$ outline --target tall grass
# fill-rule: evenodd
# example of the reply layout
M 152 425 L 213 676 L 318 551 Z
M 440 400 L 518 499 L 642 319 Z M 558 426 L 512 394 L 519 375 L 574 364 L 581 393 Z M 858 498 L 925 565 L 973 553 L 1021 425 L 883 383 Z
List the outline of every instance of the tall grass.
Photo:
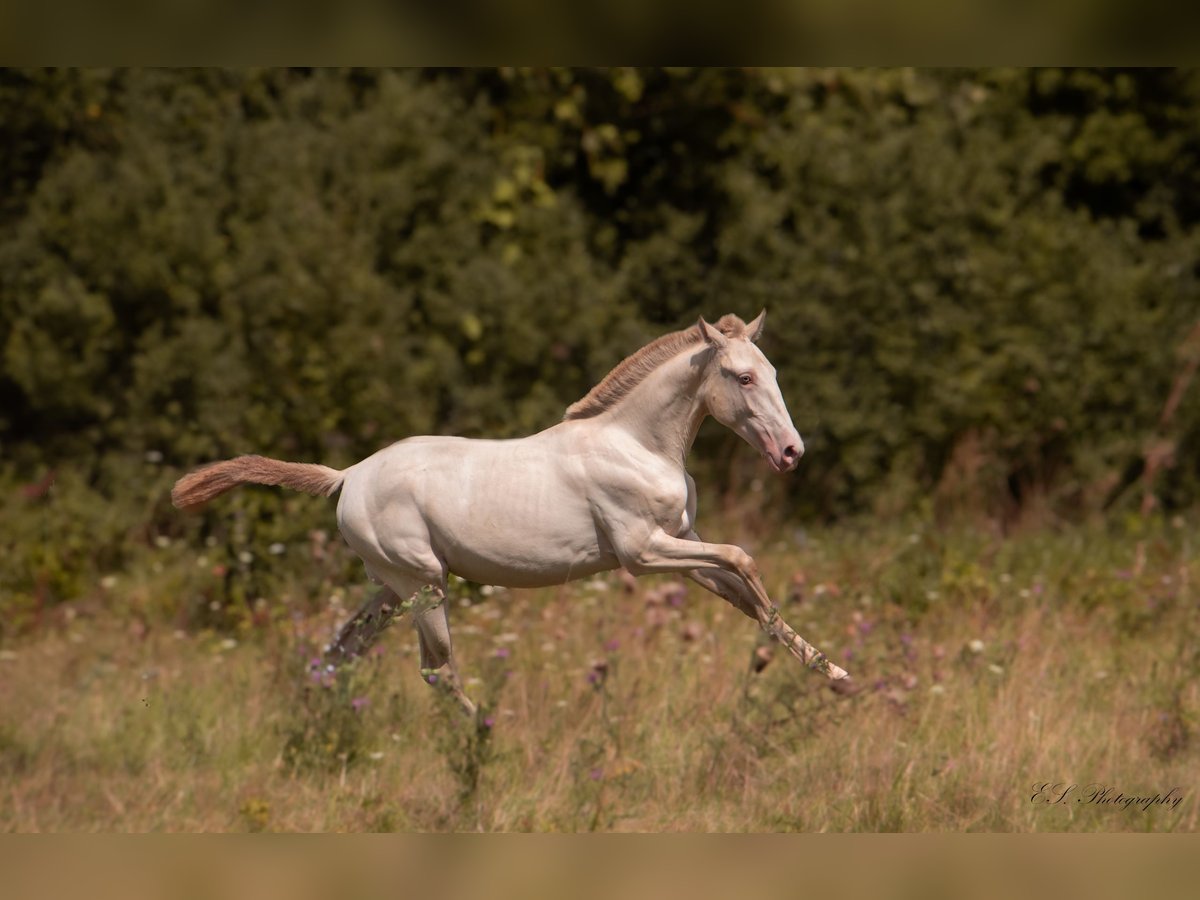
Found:
M 1060 531 L 1045 529 L 1006 538 L 978 529 L 851 525 L 754 547 L 773 593 L 798 631 L 851 671 L 860 690 L 843 696 L 781 654 L 768 663 L 756 625 L 716 598 L 668 579 L 599 578 L 553 590 L 507 593 L 458 584 L 448 602 L 467 691 L 484 703 L 475 721 L 420 680 L 415 634 L 403 623 L 385 634 L 373 653 L 345 670 L 328 672 L 314 658 L 362 593 L 352 586 L 315 609 L 286 591 L 232 630 L 177 630 L 169 615 L 125 617 L 118 589 L 108 591 L 112 613 L 85 603 L 0 648 L 0 824 L 8 830 L 954 830 L 1085 831 L 1195 830 L 1200 615 L 1189 524 L 1138 519 Z M 1175 791 L 1179 804 L 1089 803 L 1091 783 L 1139 797 Z M 1043 783 L 1079 786 L 1058 803 L 1030 800 Z M 150 575 L 125 579 L 143 593 L 154 588 Z

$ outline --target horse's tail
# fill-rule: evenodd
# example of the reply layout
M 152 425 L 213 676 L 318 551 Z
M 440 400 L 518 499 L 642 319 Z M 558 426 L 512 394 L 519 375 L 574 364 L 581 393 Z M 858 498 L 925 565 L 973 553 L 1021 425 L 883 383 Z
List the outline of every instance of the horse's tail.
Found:
M 179 509 L 192 509 L 236 487 L 247 483 L 283 486 L 321 496 L 331 496 L 341 487 L 344 473 L 322 465 L 286 462 L 255 455 L 246 455 L 208 465 L 190 473 L 178 480 L 172 490 L 172 502 Z

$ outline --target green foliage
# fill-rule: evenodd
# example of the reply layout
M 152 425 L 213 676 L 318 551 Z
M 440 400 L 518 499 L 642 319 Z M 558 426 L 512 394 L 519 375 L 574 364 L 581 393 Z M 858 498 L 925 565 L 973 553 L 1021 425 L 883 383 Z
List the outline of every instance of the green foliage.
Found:
M 1009 516 L 1038 503 L 1067 516 L 1157 500 L 1178 509 L 1197 499 L 1200 408 L 1190 379 L 1200 352 L 1196 279 L 1200 214 L 1200 80 L 1194 72 L 1127 70 L 954 71 L 670 69 L 68 71 L 0 72 L 0 440 L 6 535 L 22 547 L 4 551 L 6 600 L 23 618 L 129 563 L 159 536 L 212 538 L 234 555 L 265 538 L 292 546 L 328 522 L 326 508 L 241 491 L 198 522 L 181 523 L 164 499 L 171 477 L 195 463 L 248 451 L 344 466 L 410 433 L 517 436 L 550 425 L 615 363 L 651 337 L 705 316 L 770 309 L 766 344 L 809 452 L 780 513 L 831 516 L 919 507 Z M 702 485 L 724 483 L 755 463 L 728 434 L 704 431 L 696 458 Z M 51 470 L 58 474 L 53 498 L 29 501 L 17 492 Z M 250 603 L 264 586 L 234 565 L 228 590 Z M 289 559 L 254 566 L 268 577 Z

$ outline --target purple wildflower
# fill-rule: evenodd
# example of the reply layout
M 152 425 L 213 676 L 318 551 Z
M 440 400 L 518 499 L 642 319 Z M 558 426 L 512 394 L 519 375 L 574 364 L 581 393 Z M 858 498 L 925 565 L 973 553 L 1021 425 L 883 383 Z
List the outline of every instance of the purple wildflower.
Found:
M 510 649 L 506 646 L 500 646 L 495 651 L 495 657 L 501 659 L 507 659 L 510 655 Z
M 494 728 L 494 718 L 491 716 L 486 716 L 483 721 L 483 726 L 488 729 Z
M 594 661 L 587 676 L 588 683 L 597 687 L 602 684 L 608 673 L 609 665 L 608 660 L 603 659 Z
M 365 696 L 360 696 L 352 699 L 350 702 L 351 707 L 357 712 L 362 710 L 369 702 L 369 698 Z
M 609 652 L 615 652 L 619 647 L 620 643 L 618 639 L 612 638 L 605 642 L 604 649 Z

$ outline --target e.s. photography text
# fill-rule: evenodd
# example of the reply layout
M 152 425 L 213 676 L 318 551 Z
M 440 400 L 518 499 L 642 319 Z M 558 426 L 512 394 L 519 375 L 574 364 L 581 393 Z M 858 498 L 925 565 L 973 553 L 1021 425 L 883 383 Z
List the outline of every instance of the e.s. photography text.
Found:
M 1094 782 L 1083 786 L 1070 782 L 1039 782 L 1034 784 L 1030 802 L 1057 805 L 1070 802 L 1127 810 L 1134 807 L 1145 812 L 1156 806 L 1168 807 L 1174 811 L 1184 799 L 1181 788 L 1173 787 L 1165 793 L 1126 793 L 1108 785 Z

